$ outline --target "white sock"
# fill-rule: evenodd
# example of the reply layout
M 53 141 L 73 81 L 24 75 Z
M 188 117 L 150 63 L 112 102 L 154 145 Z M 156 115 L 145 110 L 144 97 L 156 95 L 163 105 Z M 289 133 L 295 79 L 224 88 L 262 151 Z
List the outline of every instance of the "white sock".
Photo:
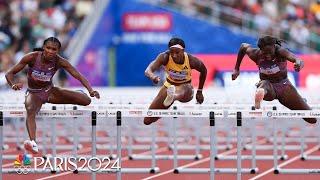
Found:
M 33 139 L 31 142 L 32 145 L 37 145 L 35 141 Z

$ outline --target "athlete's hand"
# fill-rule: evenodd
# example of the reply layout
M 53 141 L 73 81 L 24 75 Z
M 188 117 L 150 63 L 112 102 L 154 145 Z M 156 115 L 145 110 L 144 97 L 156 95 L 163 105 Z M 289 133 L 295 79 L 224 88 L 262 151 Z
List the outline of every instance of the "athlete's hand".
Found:
M 160 77 L 156 76 L 153 76 L 149 79 L 151 79 L 153 83 L 158 84 L 160 81 Z
M 21 90 L 23 86 L 23 84 L 21 83 L 15 83 L 17 84 L 13 84 L 11 88 L 14 90 Z
M 95 98 L 100 99 L 100 93 L 99 95 L 98 91 L 93 90 L 89 92 L 90 96 L 93 97 L 97 97 Z
M 239 70 L 234 70 L 232 74 L 232 80 L 234 80 L 239 76 L 240 72 Z
M 295 63 L 294 64 L 294 69 L 297 73 L 298 72 L 304 67 L 304 61 L 297 59 Z
M 202 104 L 204 100 L 204 97 L 202 93 L 202 90 L 198 90 L 196 94 L 196 97 L 197 103 Z

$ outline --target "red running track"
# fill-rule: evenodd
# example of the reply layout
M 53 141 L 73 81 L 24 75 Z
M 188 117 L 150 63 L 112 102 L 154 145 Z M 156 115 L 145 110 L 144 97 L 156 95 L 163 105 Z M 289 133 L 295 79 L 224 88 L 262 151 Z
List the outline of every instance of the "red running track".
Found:
M 173 179 L 178 180 L 205 179 L 209 179 L 209 174 L 173 174 L 173 160 L 158 160 L 156 165 L 160 168 L 160 172 L 155 174 L 122 174 L 122 179 L 128 180 L 149 179 L 154 179 L 167 180 Z M 255 174 L 242 174 L 242 179 L 264 179 L 281 180 L 285 179 L 296 180 L 316 180 L 320 179 L 320 175 L 315 174 L 309 175 L 289 175 L 279 174 L 277 175 L 273 174 L 273 160 L 257 160 L 257 167 L 259 168 L 259 172 Z M 3 180 L 32 180 L 36 179 L 40 180 L 51 179 L 59 180 L 72 179 L 91 179 L 91 174 L 74 174 L 71 172 L 63 172 L 65 173 L 53 174 L 29 174 L 25 175 L 9 174 L 3 174 Z M 286 160 L 278 162 L 281 168 L 319 168 L 320 162 L 314 161 L 300 161 L 300 151 L 287 151 L 286 154 L 290 157 Z M 209 167 L 209 151 L 200 151 L 204 156 L 203 158 L 197 161 L 185 160 L 179 160 L 178 165 L 180 167 L 201 167 L 205 168 Z M 151 167 L 151 161 L 137 160 L 129 160 L 124 150 L 123 152 L 122 167 L 131 167 L 135 168 L 142 167 Z M 236 161 L 224 160 L 217 160 L 214 165 L 219 168 L 226 167 L 232 167 L 236 168 Z M 308 144 L 307 153 L 314 155 L 320 155 L 319 147 L 314 144 Z M 236 179 L 236 174 L 216 174 L 215 179 L 231 180 Z M 116 174 L 97 174 L 97 180 L 116 179 Z M 172 151 L 169 151 L 167 147 L 163 146 L 157 149 L 157 154 L 172 154 Z M 236 155 L 236 148 L 224 151 L 219 151 L 219 154 L 230 155 Z M 80 152 L 79 154 L 91 154 L 91 149 L 88 143 Z M 4 154 L 21 154 L 21 151 L 17 151 L 13 149 L 4 150 Z M 243 168 L 250 168 L 251 163 L 248 159 L 241 162 Z M 3 167 L 13 167 L 13 161 L 4 160 Z M 272 150 L 267 150 L 261 151 L 257 151 L 257 155 L 265 154 L 272 155 Z M 178 154 L 190 154 L 191 151 L 184 151 L 180 150 Z M 139 154 L 150 154 L 150 151 L 140 151 Z M 250 154 L 251 150 L 242 151 L 242 154 Z M 261 144 L 267 144 L 263 141 L 260 141 Z M 101 150 L 96 153 L 103 153 Z M 61 154 L 61 151 L 57 152 Z

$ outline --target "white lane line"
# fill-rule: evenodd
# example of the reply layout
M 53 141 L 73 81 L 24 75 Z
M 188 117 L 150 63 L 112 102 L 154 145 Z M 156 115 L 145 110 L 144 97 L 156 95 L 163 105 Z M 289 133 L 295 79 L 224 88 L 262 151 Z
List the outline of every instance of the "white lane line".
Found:
M 199 164 L 203 163 L 210 160 L 210 156 L 208 157 L 203 159 L 195 162 L 189 163 L 179 167 L 177 168 L 185 168 L 193 166 Z M 165 171 L 161 173 L 148 177 L 142 180 L 148 180 L 164 175 L 168 174 L 173 172 L 174 169 L 170 169 L 170 170 Z M 233 153 L 237 151 L 237 148 L 236 148 L 229 150 L 219 154 L 217 155 L 228 155 Z M 258 140 L 257 144 L 262 144 L 266 143 L 266 140 L 264 139 L 259 141 Z
M 300 154 L 296 156 L 292 158 L 291 158 L 288 160 L 278 165 L 279 169 L 280 168 L 299 159 L 301 158 L 301 155 Z M 274 168 L 270 168 L 272 169 L 269 169 L 264 172 L 263 172 L 260 174 L 248 180 L 255 180 L 261 178 L 263 176 L 268 175 L 266 174 L 270 173 L 274 171 Z M 306 156 L 307 155 L 319 149 L 319 146 L 318 145 L 314 147 L 305 152 Z

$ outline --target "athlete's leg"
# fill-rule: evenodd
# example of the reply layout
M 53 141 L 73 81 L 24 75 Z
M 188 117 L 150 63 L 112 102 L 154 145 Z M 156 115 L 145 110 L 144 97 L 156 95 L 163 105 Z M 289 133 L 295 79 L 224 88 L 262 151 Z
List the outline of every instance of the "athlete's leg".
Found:
M 61 88 L 55 87 L 53 87 L 50 91 L 49 98 L 48 96 L 48 101 L 49 103 L 58 104 L 70 104 L 81 105 L 85 106 L 90 104 L 91 102 L 91 100 L 89 96 L 82 92 L 69 90 Z
M 187 84 L 183 84 L 178 86 L 170 85 L 167 90 L 167 95 L 163 103 L 165 107 L 166 106 L 170 106 L 175 100 L 177 100 L 181 102 L 188 102 L 192 100 L 193 96 L 193 88 L 191 84 L 189 83 Z
M 164 99 L 166 98 L 167 94 L 167 88 L 164 86 L 162 86 L 158 94 L 153 101 L 149 107 L 149 109 L 167 109 L 171 106 L 167 106 L 163 105 Z M 145 117 L 144 120 L 144 124 L 147 125 L 151 124 L 151 123 L 155 122 L 159 119 L 161 118 L 159 117 Z
M 36 115 L 39 111 L 40 110 L 43 103 L 41 99 L 37 95 L 32 93 L 28 93 L 26 96 L 25 101 L 25 106 L 27 114 L 26 119 L 26 125 L 30 140 L 26 140 L 24 143 L 24 145 L 25 149 L 35 154 L 38 153 L 38 148 L 36 142 L 36 126 L 35 117 Z
M 257 88 L 255 94 L 255 107 L 256 109 L 260 109 L 261 105 L 261 101 L 263 100 L 270 101 L 274 100 L 276 98 L 276 94 L 272 85 L 269 81 L 265 80 L 261 80 L 257 85 Z
M 194 94 L 192 85 L 189 82 L 188 84 L 184 84 L 179 86 L 176 86 L 175 100 L 177 100 L 181 102 L 188 102 L 192 100 L 193 98 L 193 94 Z
M 36 140 L 36 128 L 35 117 L 36 115 L 39 111 L 40 110 L 43 103 L 40 98 L 36 95 L 32 93 L 28 93 L 26 96 L 25 101 L 25 106 L 27 114 L 26 119 L 26 124 L 30 140 Z
M 295 88 L 290 84 L 289 84 L 285 91 L 285 93 L 282 93 L 280 97 L 278 98 L 279 102 L 288 108 L 292 110 L 311 110 L 311 108 L 309 106 L 303 99 L 299 94 Z M 317 119 L 315 118 L 304 118 L 305 121 L 309 123 L 313 124 L 317 122 Z

